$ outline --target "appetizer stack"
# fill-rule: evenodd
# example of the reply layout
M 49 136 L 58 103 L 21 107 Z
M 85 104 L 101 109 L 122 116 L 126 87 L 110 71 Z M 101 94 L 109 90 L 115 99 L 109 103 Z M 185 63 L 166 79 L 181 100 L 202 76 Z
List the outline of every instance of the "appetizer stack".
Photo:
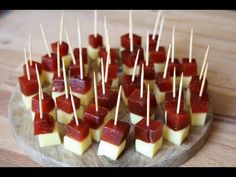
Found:
M 209 50 L 208 46 L 199 76 L 197 72 L 197 60 L 192 57 L 193 35 L 193 29 L 191 29 L 189 51 L 189 57 L 182 58 L 182 63 L 174 56 L 175 50 L 175 26 L 173 27 L 171 43 L 168 47 L 166 55 L 166 48 L 161 45 L 161 41 L 164 22 L 164 16 L 161 17 L 161 11 L 158 12 L 152 35 L 147 30 L 145 48 L 142 48 L 142 37 L 133 32 L 132 11 L 129 12 L 129 32 L 120 37 L 121 46 L 119 52 L 114 48 L 110 48 L 109 33 L 106 16 L 104 19 L 104 36 L 97 33 L 97 11 L 94 10 L 94 33 L 88 36 L 89 44 L 87 48 L 82 48 L 80 22 L 77 20 L 78 34 L 78 48 L 72 48 L 70 37 L 64 24 L 64 15 L 62 11 L 60 26 L 59 41 L 53 42 L 49 48 L 43 25 L 40 24 L 43 39 L 47 53 L 42 56 L 41 62 L 32 60 L 31 41 L 31 36 L 29 36 L 29 58 L 24 48 L 25 62 L 23 69 L 23 75 L 18 78 L 23 102 L 27 109 L 31 111 L 34 124 L 34 135 L 38 137 L 40 147 L 53 146 L 64 144 L 64 149 L 81 156 L 94 142 L 99 143 L 97 155 L 116 160 L 125 149 L 131 128 L 133 125 L 135 138 L 133 142 L 137 152 L 150 158 L 154 157 L 164 144 L 163 139 L 179 146 L 187 139 L 191 126 L 204 126 L 207 120 L 207 115 L 209 108 L 209 101 L 207 76 L 208 66 L 207 58 Z M 128 110 L 130 119 L 125 120 L 119 115 L 120 99 Z M 64 125 L 66 132 L 63 138 L 58 128 L 58 124 Z M 67 42 L 62 40 L 64 30 Z M 160 18 L 161 22 L 158 35 L 157 30 Z M 119 78 L 119 68 L 124 70 Z M 50 93 L 46 92 L 45 88 L 50 88 Z M 121 59 L 121 66 L 117 63 Z

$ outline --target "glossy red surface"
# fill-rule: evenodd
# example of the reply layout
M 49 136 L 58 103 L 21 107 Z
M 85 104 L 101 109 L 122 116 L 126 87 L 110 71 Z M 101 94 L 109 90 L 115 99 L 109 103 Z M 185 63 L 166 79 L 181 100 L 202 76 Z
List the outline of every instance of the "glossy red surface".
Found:
M 127 75 L 123 74 L 122 81 L 121 80 L 122 87 L 126 97 L 127 97 L 133 92 L 136 87 L 137 89 L 140 88 L 140 78 L 139 76 L 135 76 L 134 82 L 131 81 L 132 76 L 131 75 Z
M 64 95 L 66 94 L 62 95 L 56 98 L 56 101 L 57 109 L 60 109 L 65 112 L 69 114 L 73 113 L 73 109 L 71 99 L 70 93 L 68 96 L 68 99 L 66 99 L 66 95 Z M 76 110 L 80 108 L 80 99 L 74 96 L 73 95 Z
M 199 97 L 199 93 L 191 93 L 190 100 L 191 108 L 193 113 L 207 113 L 209 109 L 209 97 L 207 92 L 204 92 L 202 96 L 203 97 Z
M 121 46 L 125 48 L 130 48 L 130 42 L 129 33 L 127 33 L 122 36 L 121 37 Z M 133 46 L 136 47 L 141 47 L 142 41 L 141 36 L 137 35 L 133 33 Z
M 150 51 L 150 61 L 152 61 L 154 63 L 165 63 L 166 61 L 166 52 L 165 47 L 161 46 L 160 46 L 158 51 L 157 51 L 154 50 Z
M 199 76 L 193 76 L 190 82 L 189 87 L 191 93 L 194 92 L 195 92 L 199 93 L 200 91 L 202 80 L 199 80 Z M 206 79 L 203 91 L 206 92 L 208 88 L 208 83 L 207 79 Z
M 70 84 L 72 91 L 80 94 L 86 94 L 91 88 L 91 78 L 86 76 L 85 75 L 82 81 L 80 78 L 80 76 L 75 76 L 77 77 L 71 77 L 70 80 Z
M 36 77 L 32 78 L 29 81 L 26 75 L 18 77 L 20 87 L 22 94 L 24 94 L 26 96 L 30 96 L 37 93 L 38 91 L 38 82 Z
M 172 64 L 171 59 L 170 57 L 167 71 L 170 73 L 171 77 L 173 76 L 174 68 L 175 66 L 176 70 L 176 76 L 180 76 L 182 71 L 182 66 L 177 58 L 174 58 L 174 62 Z
M 82 48 L 82 56 L 83 64 L 88 64 L 88 61 L 87 48 Z M 79 55 L 80 49 L 78 48 L 74 48 L 74 51 L 73 52 L 76 60 L 78 60 L 75 62 L 79 64 L 80 60 L 79 62 L 80 57 L 80 53 Z
M 76 65 L 72 64 L 69 66 L 69 70 L 68 73 L 69 71 L 69 76 L 72 77 L 79 77 L 80 75 L 80 65 L 78 60 L 76 60 L 76 64 L 74 64 Z M 83 75 L 85 75 L 85 68 L 83 64 Z
M 111 63 L 116 63 L 117 61 L 118 56 L 117 52 L 115 48 L 110 48 L 110 51 Z M 107 53 L 106 48 L 101 48 L 99 51 L 99 58 L 102 58 L 104 63 L 104 67 L 106 65 L 107 55 Z
M 167 112 L 167 126 L 172 129 L 176 131 L 186 128 L 188 126 L 190 122 L 190 118 L 188 112 L 181 110 L 178 115 L 176 112 L 177 111 L 171 111 Z
M 158 38 L 158 35 L 155 35 L 154 41 L 152 38 L 152 34 L 149 34 L 149 51 L 155 51 L 156 46 Z
M 42 57 L 42 69 L 49 72 L 55 72 L 57 69 L 57 55 L 52 53 L 50 58 L 48 55 L 49 54 L 47 54 L 43 56 Z M 61 60 L 60 61 L 61 63 Z
M 167 92 L 172 91 L 172 83 L 171 78 L 169 73 L 167 73 L 166 78 L 163 78 L 163 74 L 165 73 L 161 72 L 163 73 L 157 73 L 156 76 L 156 83 L 161 92 Z
M 31 77 L 36 77 L 36 72 L 35 65 L 37 65 L 38 69 L 40 75 L 42 71 L 42 67 L 41 63 L 34 61 L 32 61 L 32 65 L 30 65 L 30 61 L 28 59 L 27 63 L 28 61 L 29 68 L 29 72 Z M 26 64 L 24 64 L 23 67 L 23 71 L 24 75 L 27 75 L 26 66 Z
M 183 75 L 186 76 L 193 76 L 197 75 L 197 66 L 196 59 L 192 59 L 192 61 L 193 62 L 189 63 L 189 59 L 187 58 L 183 58 L 182 63 L 182 67 Z
M 176 92 L 176 94 L 174 98 L 173 96 L 173 92 L 169 92 L 165 94 L 164 110 L 165 109 L 167 111 L 176 111 L 177 107 L 178 99 L 178 93 L 180 92 Z M 182 90 L 180 105 L 180 110 L 184 110 L 184 93 Z
M 98 88 L 98 104 L 101 106 L 107 108 L 110 112 L 116 105 L 118 94 L 116 91 L 110 89 L 106 89 L 105 92 L 105 93 L 103 96 L 102 89 L 100 88 Z
M 40 113 L 36 113 L 34 119 L 34 135 L 46 134 L 47 133 L 52 133 L 54 128 L 55 124 L 53 117 L 47 113 L 43 113 L 42 120 L 40 117 Z
M 111 63 L 110 65 L 109 63 L 108 72 L 108 80 L 116 79 L 118 76 L 119 65 L 116 63 Z M 104 68 L 104 73 L 105 75 L 106 68 Z M 101 70 L 101 65 L 99 70 L 100 72 Z M 101 72 L 100 75 L 101 77 Z
M 66 42 L 62 41 L 62 44 L 59 45 L 59 49 L 60 57 L 62 57 L 66 55 L 68 55 L 69 46 L 68 45 Z M 55 42 L 51 44 L 51 48 L 53 53 L 57 54 L 57 44 L 60 42 Z
M 143 60 L 142 62 L 141 60 L 139 64 L 141 69 L 143 63 L 144 67 L 144 80 L 155 80 L 155 74 L 154 63 L 151 61 L 149 61 L 149 65 L 146 65 L 146 61 Z
M 54 74 L 52 85 L 52 91 L 59 92 L 63 92 L 64 90 L 64 84 L 63 73 L 61 73 L 60 77 L 58 77 L 57 72 L 55 73 Z
M 48 113 L 52 111 L 55 107 L 55 104 L 53 98 L 49 95 L 47 93 L 43 92 L 43 94 L 44 98 L 40 101 L 42 101 L 42 110 L 44 113 Z M 39 108 L 39 96 L 38 94 L 36 95 L 32 98 L 32 110 L 35 114 L 36 113 L 40 111 Z
M 129 49 L 126 49 L 121 52 L 122 63 L 128 67 L 130 68 L 134 67 L 134 65 L 138 49 L 140 49 L 139 57 L 138 59 L 138 63 L 143 60 L 144 60 L 144 58 L 143 49 L 141 48 L 134 48 L 134 51 L 131 53 Z
M 102 47 L 103 45 L 103 39 L 101 35 L 99 34 L 98 33 L 96 38 L 94 35 L 95 34 L 90 34 L 89 37 L 89 45 L 90 45 L 94 48 Z

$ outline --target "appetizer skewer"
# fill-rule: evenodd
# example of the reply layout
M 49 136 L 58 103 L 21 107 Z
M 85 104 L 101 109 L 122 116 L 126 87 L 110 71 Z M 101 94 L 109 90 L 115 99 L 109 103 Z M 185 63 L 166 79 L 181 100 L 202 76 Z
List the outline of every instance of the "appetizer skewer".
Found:
M 156 33 L 159 22 L 161 14 L 161 10 L 159 10 L 159 12 L 157 14 L 155 23 L 153 31 L 153 33 L 149 35 L 149 51 L 155 51 L 157 43 L 158 37 L 159 37 L 157 33 L 156 35 Z

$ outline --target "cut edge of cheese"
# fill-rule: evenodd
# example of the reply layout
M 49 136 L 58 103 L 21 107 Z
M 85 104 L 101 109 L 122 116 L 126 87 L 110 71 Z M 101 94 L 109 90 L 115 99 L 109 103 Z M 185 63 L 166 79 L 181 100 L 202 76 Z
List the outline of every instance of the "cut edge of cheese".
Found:
M 55 121 L 57 117 L 56 113 L 56 111 L 55 107 L 49 112 L 49 116 L 50 114 L 52 116 Z M 31 110 L 32 121 L 34 121 L 35 116 L 35 112 L 34 112 Z
M 108 115 L 107 115 L 109 120 L 108 121 L 111 119 L 114 119 L 115 115 L 115 111 L 116 107 L 115 106 L 112 110 L 108 111 Z
M 45 83 L 51 84 L 53 80 L 54 72 L 51 72 L 43 70 L 42 69 L 42 73 L 44 80 Z
M 121 94 L 123 102 L 125 106 L 128 106 L 128 101 L 127 97 L 126 97 L 124 92 L 123 89 L 122 87 L 122 94 L 121 92 L 122 96 Z
M 132 75 L 133 73 L 133 71 L 134 67 L 128 68 L 130 67 L 128 67 L 124 64 L 122 64 L 123 72 L 124 74 L 128 75 Z M 138 65 L 136 66 L 135 75 L 139 75 L 140 71 L 140 66 Z
M 65 112 L 60 109 L 57 109 L 57 120 L 59 123 L 67 125 L 68 124 L 71 122 L 74 116 L 74 113 L 73 112 L 69 114 Z M 84 110 L 82 106 L 80 106 L 80 108 L 76 110 L 76 111 L 78 118 L 82 119 L 83 118 Z
M 149 83 L 150 91 L 152 92 L 154 88 L 155 83 L 155 79 L 153 80 L 144 80 L 144 83 L 147 88 L 148 86 Z
M 147 143 L 139 139 L 136 139 L 135 142 L 135 150 L 140 153 L 150 158 L 153 158 L 156 153 L 160 150 L 162 146 L 163 139 L 162 137 L 159 139 L 154 143 Z
M 88 106 L 91 101 L 93 98 L 93 88 L 91 87 L 89 91 L 87 93 L 83 94 L 78 93 L 74 92 L 72 92 L 73 95 L 79 98 L 80 98 L 80 104 L 84 106 Z
M 72 61 L 72 57 L 69 53 L 68 55 L 62 56 L 62 60 L 64 61 L 65 67 L 67 69 L 68 69 Z
M 87 49 L 89 57 L 93 60 L 96 60 L 98 57 L 99 49 L 98 48 L 94 48 L 90 45 L 88 45 Z
M 32 99 L 36 94 L 37 96 L 37 93 L 30 96 L 26 96 L 22 93 L 21 92 L 21 96 L 24 103 L 27 109 L 32 109 Z
M 204 126 L 206 121 L 207 113 L 192 113 L 192 110 L 190 106 L 190 110 L 191 124 L 193 126 Z
M 179 86 L 180 82 L 180 78 L 182 78 L 180 76 L 176 76 L 176 86 Z M 173 77 L 171 77 L 171 80 L 173 84 Z
M 191 96 L 190 90 L 191 89 L 187 88 L 186 97 L 186 102 L 187 106 L 190 106 L 190 94 Z
M 131 112 L 130 113 L 130 120 L 133 125 L 137 124 L 139 122 L 145 117 L 143 116 L 142 116 L 135 114 Z M 151 119 L 154 119 L 155 118 L 155 114 L 154 113 L 151 115 Z
M 188 88 L 189 85 L 192 78 L 192 76 L 183 76 L 183 88 Z
M 99 145 L 97 155 L 100 156 L 105 156 L 113 160 L 116 160 L 123 151 L 126 145 L 126 140 L 125 140 L 118 146 L 115 145 L 102 140 L 101 140 Z
M 154 63 L 154 65 L 155 73 L 162 72 L 164 72 L 165 64 L 166 63 Z
M 92 145 L 92 141 L 90 133 L 89 133 L 87 137 L 84 140 L 80 142 L 74 139 L 67 136 L 64 136 L 64 148 L 69 151 L 74 153 L 80 156 L 83 155 L 84 152 Z
M 155 83 L 153 87 L 154 97 L 155 95 L 156 101 L 158 104 L 159 104 L 164 102 L 165 100 L 165 92 L 160 91 L 160 90 L 156 83 Z

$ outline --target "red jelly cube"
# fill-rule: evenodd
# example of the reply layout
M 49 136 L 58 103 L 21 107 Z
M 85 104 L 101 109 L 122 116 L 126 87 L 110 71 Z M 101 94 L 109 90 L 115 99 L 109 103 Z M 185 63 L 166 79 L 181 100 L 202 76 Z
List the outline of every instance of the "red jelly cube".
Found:
M 141 48 L 135 48 L 133 52 L 131 53 L 129 49 L 125 49 L 125 50 L 121 52 L 122 63 L 126 65 L 126 66 L 130 68 L 134 67 L 136 57 L 138 49 L 140 49 L 139 57 L 138 59 L 138 63 L 143 60 L 144 60 L 144 56 L 143 49 Z
M 28 63 L 30 76 L 32 77 L 36 77 L 36 70 L 35 65 L 37 65 L 39 73 L 40 75 L 42 71 L 42 67 L 41 63 L 34 61 L 32 61 L 32 65 L 30 65 L 30 61 L 27 61 Z M 26 63 L 25 65 L 24 63 L 23 68 L 24 75 L 27 75 L 26 67 Z
M 116 63 L 112 63 L 108 65 L 108 80 L 116 79 L 118 76 L 119 65 Z M 106 71 L 106 68 L 104 68 L 104 75 Z M 101 65 L 99 70 L 100 72 L 101 70 Z
M 190 100 L 192 113 L 207 113 L 209 108 L 209 99 L 207 91 L 206 93 L 205 91 L 202 95 L 202 97 L 199 97 L 199 93 L 191 93 Z
M 199 76 L 193 76 L 190 82 L 189 87 L 191 93 L 194 92 L 195 92 L 199 93 L 200 91 L 201 85 L 203 77 L 202 78 L 201 80 L 199 80 Z M 206 79 L 203 91 L 206 92 L 208 87 L 208 83 L 207 79 Z
M 180 92 L 176 92 L 176 94 L 174 98 L 173 96 L 173 92 L 169 92 L 165 94 L 165 100 L 164 107 L 166 111 L 176 111 L 177 107 L 178 99 L 178 93 Z M 182 91 L 181 99 L 180 104 L 180 110 L 184 110 L 184 92 Z
M 80 75 L 80 65 L 78 60 L 76 60 L 76 64 L 73 64 L 69 66 L 69 70 L 68 73 L 69 71 L 69 76 L 72 77 L 79 77 Z M 85 68 L 83 64 L 83 77 L 85 74 Z
M 69 46 L 68 45 L 66 42 L 62 41 L 61 45 L 60 43 L 59 45 L 59 49 L 60 57 L 62 57 L 66 55 L 68 55 Z M 55 42 L 51 44 L 51 48 L 53 53 L 57 54 L 57 46 L 59 42 Z
M 147 67 L 146 62 L 147 61 L 140 61 L 140 66 L 141 68 L 143 63 L 144 67 L 144 79 L 147 80 L 155 80 L 155 74 L 154 63 L 150 61 L 149 60 L 149 64 Z
M 166 61 L 166 52 L 165 47 L 160 46 L 158 51 L 152 50 L 154 51 L 150 51 L 150 61 L 152 61 L 154 63 L 165 63 Z
M 176 112 L 177 111 L 171 111 L 167 112 L 167 126 L 172 129 L 176 131 L 186 128 L 189 124 L 190 120 L 189 114 L 185 111 L 181 110 L 178 115 Z
M 56 71 L 57 69 L 57 55 L 52 53 L 50 58 L 48 55 L 49 54 L 44 55 L 42 58 L 42 67 L 45 71 L 52 72 Z
M 57 72 L 55 73 L 54 74 L 52 85 L 52 91 L 61 92 L 65 91 L 64 90 L 64 82 L 63 75 L 62 71 L 60 77 L 58 77 Z
M 162 71 L 161 73 L 157 73 L 156 76 L 156 83 L 161 92 L 168 92 L 172 90 L 172 83 L 171 78 L 169 73 L 167 73 L 166 78 L 163 78 L 163 74 L 164 74 Z
M 143 91 L 143 96 L 141 99 L 140 94 L 140 89 L 135 89 L 130 95 L 128 98 L 129 110 L 130 112 L 141 116 L 145 116 L 147 111 L 147 90 Z M 151 92 L 150 95 L 150 106 L 151 116 L 154 111 L 154 110 L 157 106 L 155 98 L 153 94 Z
M 117 52 L 115 48 L 110 48 L 110 55 L 111 63 L 116 63 L 117 61 L 118 56 Z M 101 48 L 99 51 L 99 58 L 102 58 L 103 59 L 104 65 L 106 65 L 107 53 L 107 52 L 106 48 Z
M 194 60 L 193 58 L 191 63 L 189 63 L 189 59 L 187 58 L 183 58 L 182 69 L 184 77 L 185 76 L 193 76 L 197 75 L 197 64 L 195 58 Z
M 71 77 L 70 80 L 70 84 L 72 91 L 80 94 L 86 94 L 91 88 L 91 78 L 86 76 L 84 76 L 84 77 L 81 81 L 80 76 L 75 76 L 77 77 Z
M 125 96 L 127 97 L 133 92 L 136 87 L 137 89 L 140 88 L 140 78 L 139 76 L 135 76 L 134 82 L 131 81 L 132 77 L 131 75 L 126 75 L 124 74 L 122 78 L 122 86 Z
M 105 89 L 105 93 L 103 96 L 102 89 L 100 88 L 98 88 L 98 104 L 103 107 L 107 108 L 109 111 L 113 109 L 116 105 L 118 94 L 117 92 L 110 89 Z
M 182 66 L 177 58 L 174 58 L 174 62 L 172 64 L 171 59 L 170 57 L 167 71 L 169 72 L 171 76 L 173 76 L 174 68 L 175 66 L 176 70 L 176 76 L 180 76 L 182 71 Z
M 122 36 L 121 37 L 121 46 L 125 48 L 130 48 L 130 42 L 129 33 L 127 33 Z M 133 46 L 136 47 L 141 47 L 141 42 L 142 44 L 141 38 L 142 37 L 133 33 Z
M 64 95 L 66 94 L 62 95 L 56 98 L 56 104 L 58 109 L 60 109 L 65 112 L 69 114 L 73 113 L 73 109 L 71 100 L 71 96 L 69 95 L 68 94 L 68 99 L 66 99 L 66 95 Z M 80 99 L 74 96 L 73 95 L 76 110 L 80 108 Z
M 47 113 L 43 113 L 42 118 L 40 118 L 40 113 L 36 113 L 35 115 L 34 122 L 34 135 L 44 134 L 48 133 L 52 133 L 54 128 L 55 124 L 53 117 Z
M 95 103 L 94 105 L 93 103 L 89 105 L 86 109 L 84 114 L 84 118 L 83 119 L 86 124 L 87 124 L 89 128 L 96 129 L 103 124 L 104 120 L 104 119 L 107 115 L 108 113 L 108 109 L 105 108 L 100 106 L 98 107 L 98 111 L 96 111 Z
M 30 96 L 37 93 L 38 91 L 38 82 L 36 78 L 31 78 L 29 81 L 27 77 L 28 76 L 23 75 L 25 76 L 21 76 L 18 78 L 21 91 L 25 96 Z
M 117 121 L 117 125 L 114 125 L 114 120 L 112 119 L 109 121 L 108 121 L 104 128 L 104 131 L 102 136 L 102 140 L 107 142 L 118 146 L 127 138 L 130 128 L 130 127 L 129 123 L 121 121 Z
M 89 127 L 85 124 L 83 120 L 79 119 L 78 120 L 79 124 L 77 127 L 76 123 L 75 118 L 66 126 L 65 131 L 66 129 L 66 136 L 67 136 L 80 142 L 84 140 L 89 134 Z
M 149 51 L 155 51 L 157 43 L 158 37 L 158 35 L 155 35 L 153 40 L 152 37 L 154 35 L 150 34 L 149 35 Z
M 103 45 L 103 41 L 101 40 L 103 40 L 101 35 L 97 34 L 96 38 L 94 35 L 95 34 L 91 34 L 90 36 L 89 34 L 89 45 L 93 47 L 94 48 L 102 47 Z
M 43 94 L 44 98 L 40 101 L 42 101 L 42 108 L 43 112 L 48 113 L 52 111 L 55 107 L 55 105 L 54 101 L 52 97 L 46 93 L 43 92 Z M 39 108 L 39 96 L 38 94 L 36 95 L 32 98 L 32 111 L 36 113 L 40 111 Z
M 82 48 L 82 56 L 83 64 L 87 64 L 88 62 L 87 48 Z M 76 60 L 77 60 L 76 63 L 79 63 L 80 58 L 80 54 L 78 53 L 80 53 L 80 49 L 79 48 L 75 48 L 73 52 Z
M 145 116 L 142 120 L 135 125 L 135 139 L 138 139 L 147 143 L 154 143 L 158 141 L 162 136 L 162 133 L 163 125 L 160 121 L 151 119 L 149 121 L 149 126 L 146 126 L 146 118 Z

